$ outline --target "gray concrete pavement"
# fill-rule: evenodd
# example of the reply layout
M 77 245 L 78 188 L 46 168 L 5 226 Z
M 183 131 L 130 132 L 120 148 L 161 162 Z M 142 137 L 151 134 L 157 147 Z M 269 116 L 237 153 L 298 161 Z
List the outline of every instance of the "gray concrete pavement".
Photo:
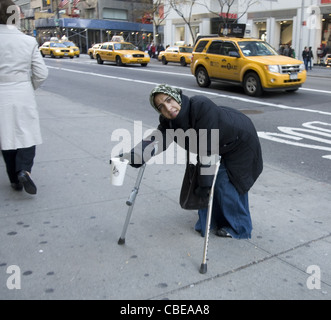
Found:
M 211 235 L 208 249 L 208 272 L 203 275 L 198 272 L 202 259 L 204 241 L 194 229 L 198 212 L 182 210 L 178 204 L 179 192 L 185 165 L 147 165 L 126 237 L 126 244 L 120 247 L 117 243 L 120 236 L 128 208 L 125 203 L 135 182 L 138 170 L 128 167 L 124 185 L 118 188 L 111 185 L 109 160 L 111 148 L 118 143 L 110 140 L 114 129 L 124 128 L 132 133 L 133 127 L 132 121 L 114 114 L 67 100 L 59 95 L 46 93 L 42 89 L 37 91 L 44 143 L 38 147 L 32 176 L 38 187 L 38 194 L 34 196 L 11 190 L 1 158 L 0 167 L 0 299 L 153 299 L 199 299 L 331 299 L 331 228 L 330 203 L 331 185 L 315 181 L 271 166 L 266 163 L 263 173 L 250 192 L 250 204 L 254 228 L 251 240 L 224 239 Z M 19 285 L 20 289 L 9 289 L 13 284 Z M 19 267 L 11 272 L 10 265 Z

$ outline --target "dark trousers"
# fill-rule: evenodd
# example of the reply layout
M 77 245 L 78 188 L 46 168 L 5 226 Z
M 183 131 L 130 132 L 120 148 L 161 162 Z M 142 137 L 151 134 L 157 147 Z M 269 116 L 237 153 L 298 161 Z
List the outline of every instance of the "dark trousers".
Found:
M 247 239 L 251 238 L 252 224 L 248 200 L 248 193 L 243 194 L 239 194 L 235 187 L 230 181 L 225 167 L 221 164 L 220 166 L 215 184 L 212 213 L 211 229 L 216 228 L 216 229 L 223 228 L 234 238 L 239 239 Z M 198 210 L 199 218 L 194 230 L 201 231 L 201 235 L 204 236 L 205 232 L 206 220 L 208 210 L 207 208 Z
M 36 149 L 36 145 L 28 148 L 23 148 L 12 150 L 2 150 L 2 154 L 5 162 L 8 176 L 11 183 L 18 183 L 17 173 L 22 170 L 27 171 L 31 173 L 32 168 L 34 160 Z

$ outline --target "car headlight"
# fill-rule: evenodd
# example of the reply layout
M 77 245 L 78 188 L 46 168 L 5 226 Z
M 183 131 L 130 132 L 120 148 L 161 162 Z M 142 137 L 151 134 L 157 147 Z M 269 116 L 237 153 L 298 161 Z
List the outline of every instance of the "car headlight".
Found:
M 132 54 L 125 54 L 124 57 L 127 58 L 132 58 Z
M 275 73 L 279 73 L 279 66 L 277 65 L 268 65 L 268 68 L 269 72 Z
M 303 63 L 301 64 L 300 64 L 299 68 L 299 72 L 301 72 L 305 70 L 305 67 Z
M 56 53 L 60 53 L 62 51 L 60 49 L 56 49 L 55 51 Z

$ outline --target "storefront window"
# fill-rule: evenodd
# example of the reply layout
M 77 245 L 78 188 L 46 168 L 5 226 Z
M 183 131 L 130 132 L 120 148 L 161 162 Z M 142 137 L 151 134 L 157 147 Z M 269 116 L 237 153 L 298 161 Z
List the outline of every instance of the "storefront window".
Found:
M 323 15 L 322 24 L 322 42 L 321 40 L 322 45 L 323 45 L 328 48 L 328 52 L 331 52 L 331 14 L 325 14 Z

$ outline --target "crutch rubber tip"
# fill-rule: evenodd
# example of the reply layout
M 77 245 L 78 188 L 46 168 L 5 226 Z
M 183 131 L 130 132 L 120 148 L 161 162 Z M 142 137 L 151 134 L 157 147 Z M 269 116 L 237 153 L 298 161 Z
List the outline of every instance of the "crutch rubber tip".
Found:
M 125 244 L 125 237 L 124 239 L 120 238 L 119 237 L 118 244 L 121 245 Z
M 200 267 L 200 270 L 199 270 L 201 274 L 205 274 L 207 271 L 207 264 L 202 263 Z

